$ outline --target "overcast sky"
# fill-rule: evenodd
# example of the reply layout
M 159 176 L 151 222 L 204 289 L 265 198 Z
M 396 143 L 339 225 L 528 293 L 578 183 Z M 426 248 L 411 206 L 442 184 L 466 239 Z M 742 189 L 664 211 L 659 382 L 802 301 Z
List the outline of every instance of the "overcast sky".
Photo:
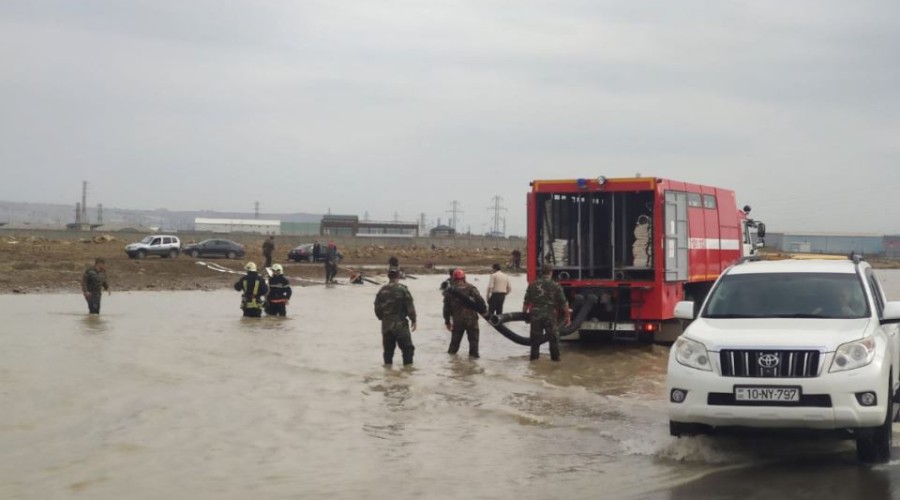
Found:
M 89 204 L 114 208 L 241 211 L 293 212 L 366 214 L 377 220 L 449 219 L 452 201 L 459 201 L 461 230 L 491 230 L 492 196 L 502 197 L 508 233 L 524 234 L 525 198 L 530 180 L 643 174 L 731 188 L 771 230 L 900 233 L 900 2 L 860 0 L 725 1 L 621 0 L 283 0 L 30 0 L 0 2 L 0 169 L 0 200 L 63 203 L 80 201 L 82 181 L 89 181 Z

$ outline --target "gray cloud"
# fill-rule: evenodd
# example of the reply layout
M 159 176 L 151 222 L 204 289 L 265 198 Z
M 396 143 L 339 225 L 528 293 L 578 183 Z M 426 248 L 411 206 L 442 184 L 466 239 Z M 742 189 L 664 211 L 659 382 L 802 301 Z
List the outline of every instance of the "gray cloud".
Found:
M 462 202 L 464 226 L 480 232 L 489 222 L 491 196 L 503 196 L 510 232 L 524 233 L 524 195 L 535 178 L 652 175 L 732 188 L 773 229 L 900 232 L 900 213 L 889 187 L 900 184 L 897 156 L 899 70 L 894 53 L 900 39 L 900 5 L 884 1 L 696 2 L 533 1 L 385 2 L 119 1 L 115 0 L 8 2 L 0 6 L 0 54 L 4 62 L 0 84 L 0 163 L 16 180 L 0 184 L 0 200 L 64 202 L 77 199 L 82 179 L 92 182 L 92 196 L 109 207 L 248 210 L 259 200 L 265 211 L 368 213 L 374 218 L 447 218 L 451 200 Z

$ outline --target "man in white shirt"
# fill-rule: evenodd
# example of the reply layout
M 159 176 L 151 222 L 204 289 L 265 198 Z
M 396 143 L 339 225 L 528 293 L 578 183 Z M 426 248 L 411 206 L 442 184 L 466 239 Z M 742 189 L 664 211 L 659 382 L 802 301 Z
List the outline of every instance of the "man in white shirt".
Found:
M 487 290 L 488 312 L 488 317 L 494 314 L 502 314 L 503 310 L 503 305 L 506 296 L 511 290 L 509 278 L 506 274 L 501 271 L 501 267 L 499 263 L 494 263 L 492 267 L 493 272 L 490 278 Z

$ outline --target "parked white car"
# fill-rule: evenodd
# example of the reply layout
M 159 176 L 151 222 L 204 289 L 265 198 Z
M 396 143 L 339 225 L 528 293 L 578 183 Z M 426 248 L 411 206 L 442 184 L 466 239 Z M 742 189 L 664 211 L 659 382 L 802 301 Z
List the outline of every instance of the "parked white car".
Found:
M 675 311 L 676 317 L 693 321 L 670 350 L 667 381 L 670 434 L 678 436 L 751 428 L 759 430 L 792 429 L 817 430 L 856 440 L 858 460 L 874 464 L 890 460 L 892 424 L 896 417 L 900 371 L 900 301 L 887 302 L 881 286 L 871 267 L 857 257 L 845 260 L 807 260 L 747 261 L 728 268 L 715 283 L 695 320 L 693 302 L 678 302 Z
M 164 258 L 175 258 L 180 254 L 181 248 L 181 244 L 180 240 L 177 236 L 169 235 L 151 235 L 145 237 L 139 242 L 126 245 L 125 250 L 126 254 L 131 258 L 142 259 L 150 255 L 157 255 Z

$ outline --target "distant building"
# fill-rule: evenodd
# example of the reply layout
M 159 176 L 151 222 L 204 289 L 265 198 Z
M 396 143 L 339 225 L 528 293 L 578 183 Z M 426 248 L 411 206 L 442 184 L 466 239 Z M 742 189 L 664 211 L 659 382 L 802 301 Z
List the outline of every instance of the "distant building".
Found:
M 269 235 L 281 235 L 281 223 L 277 220 L 245 219 L 225 219 L 203 218 L 195 218 L 194 223 L 194 230 L 201 232 L 206 231 L 216 233 L 255 233 Z
M 408 237 L 410 238 L 419 236 L 419 224 L 412 222 L 387 222 L 365 221 L 359 223 L 356 236 L 361 237 Z
M 777 235 L 771 234 L 766 236 L 766 246 L 780 251 L 792 253 L 814 253 L 838 255 L 844 255 L 855 252 L 865 255 L 882 255 L 885 251 L 885 236 L 872 234 L 832 234 L 797 232 L 784 232 Z
M 438 237 L 455 236 L 456 230 L 450 226 L 444 225 L 439 225 L 432 229 L 431 229 L 430 233 L 431 237 Z
M 319 235 L 321 230 L 321 226 L 319 222 L 297 222 L 281 221 L 281 235 Z
M 887 235 L 883 237 L 884 245 L 884 251 L 885 257 L 892 258 L 900 258 L 900 235 Z
M 383 237 L 419 237 L 419 225 L 414 222 L 401 222 L 359 221 L 359 216 L 349 215 L 326 215 L 322 218 L 320 234 L 331 236 Z
M 320 225 L 320 235 L 345 236 L 352 236 L 356 234 L 359 224 L 359 217 L 354 215 L 337 215 L 330 214 L 323 216 Z

